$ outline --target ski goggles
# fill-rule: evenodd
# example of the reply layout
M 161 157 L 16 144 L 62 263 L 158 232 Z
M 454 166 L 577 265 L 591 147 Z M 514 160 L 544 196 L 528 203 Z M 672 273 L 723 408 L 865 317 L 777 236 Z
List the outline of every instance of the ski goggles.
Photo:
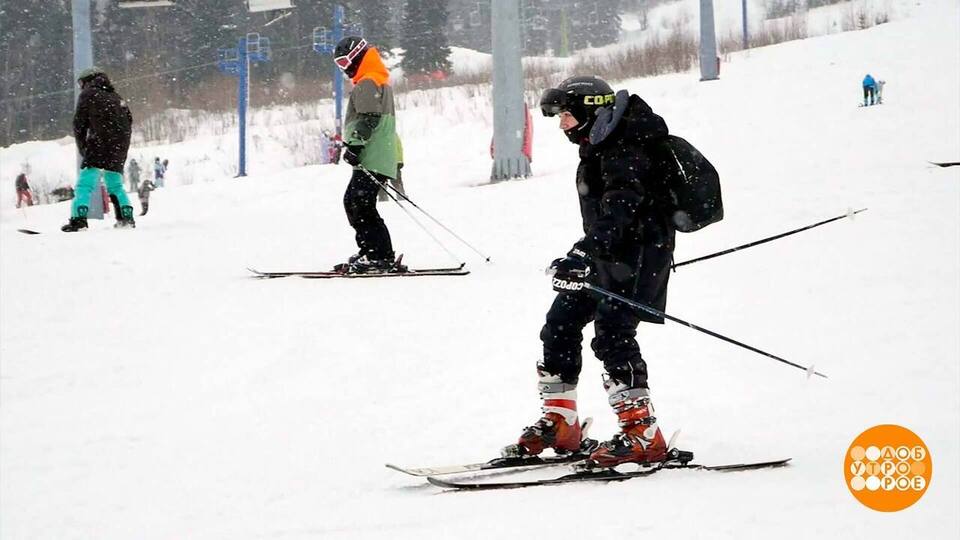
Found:
M 540 106 L 542 114 L 547 117 L 552 117 L 557 115 L 561 112 L 570 108 L 570 96 L 560 89 L 552 88 L 544 91 L 540 100 Z
M 541 111 L 544 116 L 552 117 L 563 111 L 568 111 L 577 110 L 581 108 L 587 109 L 592 115 L 596 108 L 607 106 L 614 103 L 615 99 L 615 94 L 590 95 L 576 96 L 559 89 L 554 88 L 546 90 L 542 95 L 540 102 Z
M 350 66 L 355 58 L 367 47 L 367 43 L 365 39 L 361 39 L 354 48 L 345 55 L 334 58 L 334 61 L 340 69 L 346 71 Z

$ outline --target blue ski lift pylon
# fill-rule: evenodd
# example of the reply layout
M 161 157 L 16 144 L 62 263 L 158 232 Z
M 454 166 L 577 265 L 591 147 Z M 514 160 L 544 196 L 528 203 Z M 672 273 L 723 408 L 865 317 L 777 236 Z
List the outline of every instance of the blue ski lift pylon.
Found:
M 217 67 L 222 73 L 238 77 L 239 156 L 238 177 L 246 177 L 246 127 L 247 105 L 249 94 L 249 63 L 265 62 L 271 59 L 272 53 L 269 38 L 261 36 L 255 31 L 237 39 L 237 47 L 220 48 L 216 51 L 218 56 Z
M 263 62 L 270 61 L 272 57 L 272 52 L 269 38 L 261 36 L 256 32 L 246 34 L 245 47 L 247 55 L 252 62 Z
M 236 48 L 219 48 L 217 51 L 218 56 L 217 67 L 222 72 L 231 75 L 238 75 L 240 70 L 239 53 Z
M 332 32 L 325 27 L 319 26 L 313 29 L 313 50 L 320 54 L 332 54 L 335 45 L 332 41 Z
M 236 48 L 218 48 L 218 61 L 223 62 L 236 62 L 239 58 L 239 54 Z
M 251 61 L 258 62 L 269 62 L 272 58 L 272 49 L 270 43 L 270 39 L 266 37 L 260 37 L 258 41 L 257 52 L 248 53 Z
M 258 32 L 254 32 L 246 34 L 246 51 L 248 54 L 257 53 L 259 52 L 260 44 L 260 36 Z

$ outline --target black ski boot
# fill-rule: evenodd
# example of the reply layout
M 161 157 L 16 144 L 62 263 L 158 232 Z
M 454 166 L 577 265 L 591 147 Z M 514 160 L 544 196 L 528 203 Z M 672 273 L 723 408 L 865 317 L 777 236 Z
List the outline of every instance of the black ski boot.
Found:
M 333 267 L 333 271 L 342 273 L 346 273 L 353 264 L 363 256 L 359 252 L 348 257 L 347 263 L 338 263 Z
M 349 274 L 386 273 L 399 272 L 403 272 L 407 270 L 406 266 L 401 264 L 401 259 L 397 259 L 392 256 L 379 259 L 372 258 L 367 255 L 361 255 L 357 254 L 349 258 L 347 263 L 342 263 L 335 266 L 333 271 Z
M 61 227 L 62 232 L 76 232 L 88 228 L 87 218 L 88 210 L 89 210 L 87 206 L 80 206 L 76 208 L 77 216 L 70 218 L 68 223 Z
M 62 232 L 75 232 L 89 228 L 88 227 L 87 217 L 71 217 L 68 223 L 61 227 Z
M 118 219 L 113 228 L 135 228 L 136 224 L 133 215 L 133 208 L 130 206 L 123 206 L 117 215 Z

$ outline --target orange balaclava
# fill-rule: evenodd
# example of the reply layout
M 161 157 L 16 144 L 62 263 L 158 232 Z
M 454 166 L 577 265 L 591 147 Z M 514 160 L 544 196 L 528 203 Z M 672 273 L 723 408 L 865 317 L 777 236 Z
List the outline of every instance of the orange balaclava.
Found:
M 370 79 L 379 86 L 383 86 L 389 83 L 389 73 L 381 58 L 377 48 L 371 47 L 366 52 L 352 80 L 354 85 L 365 79 Z

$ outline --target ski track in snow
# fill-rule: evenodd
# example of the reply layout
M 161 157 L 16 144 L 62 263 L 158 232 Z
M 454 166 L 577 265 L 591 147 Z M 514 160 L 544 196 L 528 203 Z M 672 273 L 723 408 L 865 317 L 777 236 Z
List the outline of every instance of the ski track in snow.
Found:
M 732 55 L 717 81 L 701 84 L 693 72 L 617 84 L 643 96 L 675 132 L 697 145 L 721 171 L 727 219 L 699 233 L 677 236 L 679 261 L 868 206 L 869 212 L 776 242 L 680 269 L 672 277 L 667 312 L 827 373 L 830 380 L 806 380 L 802 373 L 676 325 L 641 325 L 640 337 L 663 430 L 683 430 L 680 445 L 708 464 L 794 457 L 784 469 L 722 474 L 675 471 L 621 483 L 549 487 L 501 492 L 449 494 L 383 467 L 385 461 L 416 467 L 490 459 L 539 414 L 534 366 L 540 352 L 538 333 L 553 294 L 541 270 L 582 235 L 573 178 L 577 154 L 550 120 L 535 114 L 534 178 L 482 187 L 489 170 L 489 122 L 451 104 L 439 118 L 418 110 L 403 118 L 407 164 L 403 174 L 410 198 L 495 259 L 489 266 L 449 239 L 473 271 L 469 277 L 408 280 L 252 280 L 245 269 L 326 269 L 355 251 L 341 205 L 347 167 L 314 166 L 158 190 L 135 231 L 113 231 L 109 222 L 92 222 L 91 231 L 67 236 L 57 230 L 69 214 L 67 203 L 0 212 L 0 510 L 2 539 L 328 538 L 332 539 L 529 537 L 602 538 L 670 535 L 676 538 L 956 538 L 959 488 L 960 170 L 931 167 L 925 160 L 955 160 L 960 149 L 960 28 L 956 1 L 924 1 L 910 17 L 864 31 L 820 37 Z M 933 454 L 934 478 L 923 500 L 905 511 L 886 515 L 863 508 L 846 490 L 842 468 L 844 451 L 859 432 L 879 423 L 900 423 L 922 436 Z M 407 263 L 418 267 L 452 262 L 391 202 L 379 206 Z M 579 394 L 581 415 L 595 417 L 592 436 L 606 438 L 616 427 L 600 383 L 601 367 L 586 348 Z M 867 71 L 887 80 L 884 106 L 858 109 L 859 81 Z M 15 232 L 24 226 L 44 232 L 34 237 Z

